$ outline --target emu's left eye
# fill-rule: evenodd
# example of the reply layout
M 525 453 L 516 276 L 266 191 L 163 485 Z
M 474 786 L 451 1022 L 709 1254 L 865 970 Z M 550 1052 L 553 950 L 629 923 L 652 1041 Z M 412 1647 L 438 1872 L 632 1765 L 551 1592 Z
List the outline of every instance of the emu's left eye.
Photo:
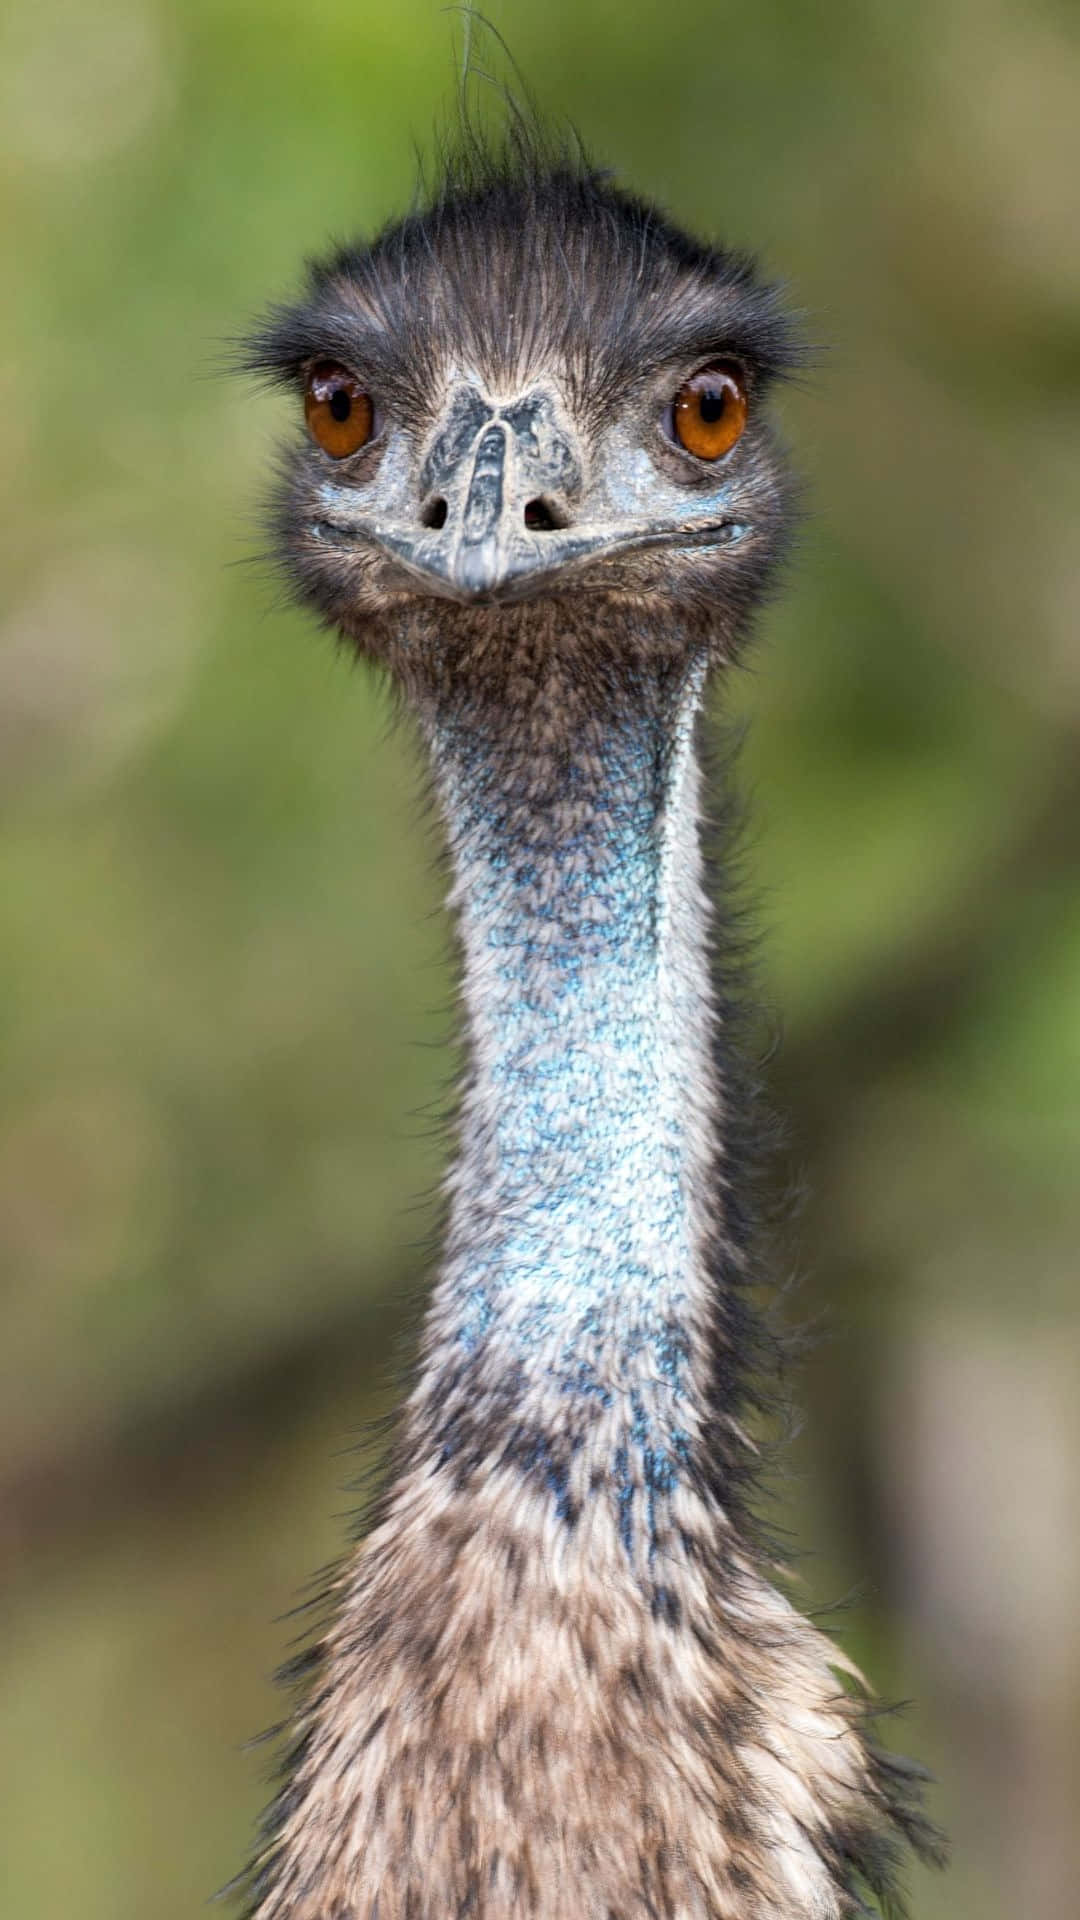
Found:
M 323 361 L 315 364 L 308 374 L 305 390 L 305 416 L 310 433 L 317 443 L 334 459 L 342 459 L 358 451 L 371 439 L 374 428 L 374 407 L 372 399 L 352 373 L 337 363 Z
M 672 403 L 671 424 L 674 437 L 685 450 L 703 461 L 715 461 L 730 451 L 745 429 L 748 407 L 746 391 L 740 371 L 730 363 L 720 363 L 696 373 L 680 388 Z

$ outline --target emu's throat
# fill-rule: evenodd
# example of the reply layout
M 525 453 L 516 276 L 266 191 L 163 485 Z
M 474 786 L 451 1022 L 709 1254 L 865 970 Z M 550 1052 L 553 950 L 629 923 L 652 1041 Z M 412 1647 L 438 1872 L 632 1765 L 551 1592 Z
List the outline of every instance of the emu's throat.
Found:
M 702 660 L 645 666 L 602 715 L 556 712 L 551 686 L 541 686 L 532 709 L 497 729 L 484 716 L 439 718 L 430 731 L 436 776 L 451 839 L 471 1057 L 445 1263 L 428 1327 L 429 1352 L 444 1410 L 444 1458 L 462 1449 L 540 1476 L 562 1517 L 572 1521 L 590 1486 L 609 1485 L 625 1549 L 652 1558 L 701 1417 L 713 1092 L 693 730 L 705 673 Z

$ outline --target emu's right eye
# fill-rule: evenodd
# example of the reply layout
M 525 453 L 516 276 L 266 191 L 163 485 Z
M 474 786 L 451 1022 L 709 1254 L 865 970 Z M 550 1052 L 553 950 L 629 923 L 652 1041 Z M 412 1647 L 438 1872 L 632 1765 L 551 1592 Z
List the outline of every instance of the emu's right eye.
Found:
M 358 451 L 371 439 L 374 427 L 374 405 L 371 397 L 362 387 L 354 375 L 337 363 L 323 361 L 315 364 L 308 373 L 305 389 L 305 417 L 312 437 L 326 453 L 335 459 L 342 459 Z
M 688 452 L 700 460 L 713 462 L 728 453 L 742 434 L 747 420 L 748 402 L 744 380 L 738 368 L 725 362 L 719 362 L 693 375 L 679 390 L 672 403 L 671 418 L 674 438 Z

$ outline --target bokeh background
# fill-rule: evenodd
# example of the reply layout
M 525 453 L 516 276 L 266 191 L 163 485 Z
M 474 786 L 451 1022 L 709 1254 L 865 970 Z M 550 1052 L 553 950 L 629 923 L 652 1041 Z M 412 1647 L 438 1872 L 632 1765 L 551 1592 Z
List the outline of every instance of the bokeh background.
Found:
M 268 1761 L 242 1744 L 279 1712 L 269 1678 L 296 1627 L 280 1618 L 341 1542 L 358 1428 L 387 1404 L 391 1362 L 424 1262 L 441 1143 L 428 1118 L 448 1075 L 446 946 L 407 737 L 390 728 L 384 699 L 246 563 L 283 403 L 216 375 L 221 343 L 266 299 L 296 286 L 301 256 L 401 208 L 435 118 L 453 98 L 462 24 L 431 0 L 6 0 L 0 14 L 0 196 L 6 240 L 0 337 L 0 797 L 0 1441 L 2 1906 L 25 1920 L 187 1920 L 243 1860 Z M 489 3 L 542 106 L 571 116 L 602 159 L 692 224 L 762 251 L 826 348 L 816 375 L 782 402 L 813 503 L 795 578 L 728 706 L 753 722 L 741 774 L 752 799 L 764 995 L 785 1026 L 770 1083 L 792 1126 L 778 1182 L 803 1178 L 808 1195 L 781 1260 L 804 1276 L 792 1313 L 821 1331 L 797 1387 L 807 1417 L 782 1494 L 808 1603 L 846 1602 L 839 1631 L 888 1696 L 912 1701 L 892 1737 L 939 1773 L 934 1808 L 954 1836 L 950 1877 L 914 1876 L 917 1920 L 1014 1920 L 1075 1910 L 1080 1742 L 1080 1297 L 1080 696 L 1077 420 L 1080 292 L 1077 14 L 1061 0 L 824 0 Z

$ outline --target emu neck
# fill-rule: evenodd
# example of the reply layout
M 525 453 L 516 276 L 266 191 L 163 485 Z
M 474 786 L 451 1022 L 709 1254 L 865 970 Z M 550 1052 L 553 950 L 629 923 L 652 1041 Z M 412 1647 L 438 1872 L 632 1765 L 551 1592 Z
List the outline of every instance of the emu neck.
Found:
M 639 668 L 631 689 L 578 717 L 555 685 L 540 684 L 526 711 L 498 724 L 484 711 L 462 720 L 448 703 L 429 726 L 435 773 L 451 844 L 470 1058 L 444 1266 L 428 1321 L 423 1399 L 442 1465 L 452 1472 L 482 1463 L 526 1476 L 571 1528 L 585 1507 L 605 1494 L 623 1549 L 635 1563 L 654 1561 L 705 1416 L 707 1293 L 715 1102 L 694 733 L 705 670 L 699 658 Z

